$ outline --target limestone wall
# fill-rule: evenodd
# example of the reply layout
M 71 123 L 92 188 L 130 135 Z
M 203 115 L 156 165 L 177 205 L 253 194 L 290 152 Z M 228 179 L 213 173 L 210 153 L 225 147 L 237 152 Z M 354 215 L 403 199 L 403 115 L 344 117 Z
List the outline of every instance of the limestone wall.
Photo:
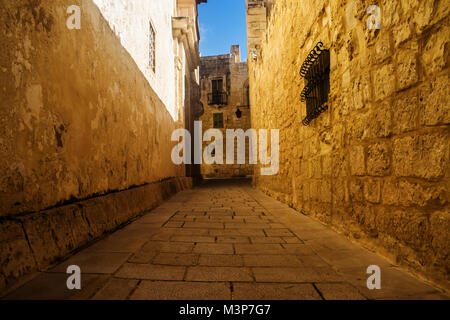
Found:
M 81 206 L 52 211 L 52 217 L 39 211 L 79 199 L 86 199 L 137 186 L 151 184 L 148 193 L 142 192 L 136 201 L 147 201 L 153 205 L 172 192 L 161 191 L 159 182 L 186 175 L 184 166 L 175 166 L 171 160 L 171 133 L 177 127 L 170 114 L 128 52 L 124 49 L 95 4 L 91 0 L 75 1 L 38 1 L 19 0 L 1 2 L 0 21 L 0 38 L 2 45 L 0 55 L 0 289 L 9 281 L 39 266 L 43 268 L 51 262 L 104 232 L 116 227 L 145 209 L 140 205 L 126 199 L 115 198 L 103 208 L 101 199 L 95 213 L 104 216 L 92 221 Z M 81 5 L 81 30 L 70 30 L 66 27 L 67 7 L 73 4 Z M 181 188 L 168 188 L 173 192 Z
M 64 2 L 16 1 L 3 5 L 0 20 L 5 27 L 0 32 L 3 49 L 0 54 L 1 73 L 0 146 L 0 216 L 39 210 L 73 198 L 84 198 L 93 194 L 122 189 L 183 174 L 183 168 L 174 166 L 170 160 L 171 146 L 170 136 L 175 127 L 174 121 L 131 57 L 125 50 L 91 1 L 82 1 L 82 30 L 67 30 L 66 25 L 66 6 Z
M 280 128 L 280 170 L 277 176 L 254 176 L 254 182 L 257 187 L 308 215 L 315 217 L 398 262 L 435 280 L 448 287 L 450 241 L 449 186 L 449 126 L 450 120 L 449 95 L 449 2 L 444 0 L 402 1 L 380 0 L 376 1 L 276 0 L 267 21 L 267 27 L 258 39 L 249 39 L 249 50 L 257 48 L 256 61 L 249 52 L 249 70 L 253 128 Z M 328 110 L 308 126 L 302 126 L 302 120 L 306 116 L 305 103 L 299 102 L 304 83 L 298 72 L 308 53 L 321 40 L 331 52 L 331 90 Z M 248 7 L 249 34 L 256 36 L 263 19 L 266 13 L 264 1 L 251 0 L 252 8 Z M 381 9 L 381 30 L 367 28 L 368 15 L 365 9 L 376 3 Z
M 178 115 L 175 106 L 175 97 L 174 93 L 175 81 L 173 74 L 175 66 L 173 54 L 167 54 L 174 52 L 174 45 L 173 41 L 169 41 L 172 37 L 172 26 L 171 22 L 172 16 L 176 16 L 176 5 L 174 1 L 165 0 L 149 1 L 109 0 L 94 0 L 100 9 L 103 15 L 119 39 L 122 45 L 130 54 L 136 62 L 139 68 L 145 76 L 172 116 L 176 121 Z M 149 44 L 150 22 L 155 30 L 155 46 L 156 68 L 155 73 L 149 65 Z

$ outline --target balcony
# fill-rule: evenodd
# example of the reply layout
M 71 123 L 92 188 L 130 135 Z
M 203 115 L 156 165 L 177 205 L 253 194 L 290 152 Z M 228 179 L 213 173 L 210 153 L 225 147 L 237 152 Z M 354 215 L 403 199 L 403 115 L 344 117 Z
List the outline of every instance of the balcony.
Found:
M 226 92 L 211 92 L 213 93 L 208 93 L 208 105 L 226 105 L 228 100 L 228 96 Z

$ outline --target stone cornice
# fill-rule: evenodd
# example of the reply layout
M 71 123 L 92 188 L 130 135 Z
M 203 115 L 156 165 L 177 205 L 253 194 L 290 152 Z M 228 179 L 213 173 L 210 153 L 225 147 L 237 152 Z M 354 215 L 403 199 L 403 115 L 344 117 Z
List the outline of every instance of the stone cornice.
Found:
M 172 17 L 172 23 L 173 37 L 178 39 L 182 41 L 185 47 L 190 66 L 194 69 L 199 65 L 199 57 L 198 40 L 195 23 L 188 17 Z

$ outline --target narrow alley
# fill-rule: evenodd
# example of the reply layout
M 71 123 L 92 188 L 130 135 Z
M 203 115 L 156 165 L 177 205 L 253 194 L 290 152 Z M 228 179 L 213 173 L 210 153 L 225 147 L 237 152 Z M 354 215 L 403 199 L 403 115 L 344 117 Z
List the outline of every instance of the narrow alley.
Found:
M 166 299 L 174 320 L 183 301 L 217 304 L 257 305 L 259 300 L 269 300 L 275 311 L 267 319 L 286 319 L 275 312 L 296 310 L 305 300 L 450 300 L 450 8 L 448 0 L 357 1 L 351 0 L 1 0 L 0 5 L 0 239 L 0 305 L 17 309 L 16 300 L 126 300 L 125 304 L 141 304 L 158 310 Z
M 8 299 L 113 299 L 228 300 L 266 300 L 401 299 L 443 299 L 448 298 L 431 286 L 401 271 L 375 254 L 352 243 L 323 225 L 252 188 L 247 179 L 231 180 L 210 180 L 200 187 L 181 192 L 157 208 L 132 222 L 124 228 L 91 245 L 64 262 L 42 273 L 8 295 Z M 69 265 L 77 265 L 81 268 L 84 285 L 81 291 L 69 291 L 66 286 L 66 270 Z M 366 283 L 368 276 L 366 270 L 368 265 L 378 265 L 382 270 L 382 290 L 368 290 Z

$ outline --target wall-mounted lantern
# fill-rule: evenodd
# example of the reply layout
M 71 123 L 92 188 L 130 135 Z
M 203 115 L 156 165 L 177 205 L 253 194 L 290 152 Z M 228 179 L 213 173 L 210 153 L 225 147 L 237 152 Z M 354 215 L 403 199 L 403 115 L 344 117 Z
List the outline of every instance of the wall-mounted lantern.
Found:
M 242 114 L 241 110 L 240 110 L 238 106 L 236 113 L 235 111 L 235 113 L 237 118 L 241 118 Z

